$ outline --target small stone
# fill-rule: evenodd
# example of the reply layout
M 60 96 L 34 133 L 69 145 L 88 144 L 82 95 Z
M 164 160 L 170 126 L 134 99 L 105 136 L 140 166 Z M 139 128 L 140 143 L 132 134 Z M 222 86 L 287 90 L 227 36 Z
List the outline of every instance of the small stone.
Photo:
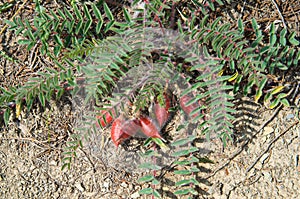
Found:
M 211 195 L 211 193 L 212 195 L 215 191 L 213 186 L 210 186 L 207 192 L 207 193 Z
M 136 199 L 134 198 L 139 198 L 140 196 L 139 192 L 136 192 L 132 194 L 131 197 L 131 198 Z
M 129 184 L 129 188 L 128 186 L 129 190 L 131 190 L 133 189 L 133 185 L 131 184 Z
M 273 179 L 270 173 L 269 172 L 265 172 L 264 174 L 265 178 L 266 179 L 271 182 L 272 182 Z
M 103 187 L 108 189 L 110 185 L 110 183 L 108 182 L 104 182 L 103 185 Z
M 287 114 L 286 119 L 286 120 L 290 120 L 294 118 L 294 114 Z
M 77 182 L 79 183 L 75 183 L 75 187 L 81 192 L 83 192 L 85 190 L 81 183 Z
M 119 195 L 119 196 L 123 194 L 123 190 L 119 188 L 117 191 L 117 195 Z
M 60 195 L 58 192 L 54 192 L 52 196 L 53 196 L 53 198 L 57 199 L 58 197 L 59 199 Z
M 274 132 L 274 129 L 271 127 L 265 127 L 263 133 L 264 135 L 268 135 L 273 132 Z
M 67 187 L 67 189 L 66 193 L 72 193 L 72 188 L 71 187 Z
M 84 195 L 88 197 L 92 197 L 97 195 L 97 192 L 85 192 Z
M 55 160 L 51 160 L 49 163 L 49 165 L 53 166 L 57 166 L 57 162 Z
M 264 164 L 265 160 L 269 157 L 270 153 L 265 153 L 261 158 L 261 164 Z
M 122 187 L 126 188 L 128 186 L 126 182 L 122 182 L 121 185 Z

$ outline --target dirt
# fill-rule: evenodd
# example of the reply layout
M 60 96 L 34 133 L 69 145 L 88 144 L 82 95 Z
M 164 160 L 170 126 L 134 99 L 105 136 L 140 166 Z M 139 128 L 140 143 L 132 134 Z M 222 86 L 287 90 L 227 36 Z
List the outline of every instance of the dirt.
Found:
M 110 129 L 90 135 L 89 139 L 84 141 L 83 147 L 76 150 L 76 156 L 70 170 L 62 170 L 63 151 L 74 132 L 74 121 L 78 116 L 69 96 L 65 95 L 60 101 L 51 101 L 44 109 L 37 102 L 29 112 L 23 107 L 20 117 L 16 119 L 16 113 L 12 114 L 8 125 L 0 124 L 0 198 L 108 198 L 112 199 L 127 198 L 146 198 L 139 194 L 139 190 L 148 186 L 136 182 L 145 172 L 133 169 L 128 169 L 127 165 L 132 165 L 132 159 L 120 159 L 121 155 L 125 153 L 122 147 L 117 150 L 108 136 Z M 200 155 L 212 161 L 212 163 L 197 163 L 201 171 L 196 178 L 200 181 L 198 198 L 298 198 L 300 193 L 300 164 L 299 160 L 300 152 L 300 127 L 297 109 L 300 105 L 299 100 L 300 94 L 296 93 L 294 106 L 288 108 L 282 107 L 272 119 L 275 110 L 267 110 L 263 105 L 254 103 L 252 98 L 242 98 L 235 102 L 238 111 L 235 123 L 236 128 L 233 142 L 229 142 L 225 149 L 220 140 L 214 139 L 210 142 L 198 143 L 197 147 L 208 149 Z M 25 81 L 44 66 L 49 64 L 43 57 L 32 52 L 28 52 L 21 46 L 16 43 L 19 38 L 6 29 L 0 37 L 1 43 L 0 50 L 5 52 L 11 57 L 20 61 L 15 63 L 2 56 L 0 58 L 0 79 L 2 87 L 15 86 Z M 220 10 L 215 11 L 226 17 L 227 22 L 234 22 L 241 12 L 243 20 L 248 21 L 254 18 L 267 28 L 270 22 L 280 19 L 278 12 L 271 1 L 254 1 L 246 4 L 242 1 L 236 1 L 224 11 Z M 298 1 L 276 1 L 282 10 L 287 26 L 292 30 L 296 30 L 299 37 L 299 18 L 300 6 Z M 175 175 L 166 168 L 161 183 L 161 187 L 163 198 L 181 198 L 174 195 L 175 182 L 183 178 Z M 6 12 L 1 13 L 0 31 L 4 26 L 3 20 L 11 18 L 23 2 L 17 1 L 15 5 Z M 28 2 L 24 8 L 18 15 L 24 17 L 31 16 L 33 2 Z M 52 8 L 68 5 L 66 1 L 46 1 L 42 3 Z

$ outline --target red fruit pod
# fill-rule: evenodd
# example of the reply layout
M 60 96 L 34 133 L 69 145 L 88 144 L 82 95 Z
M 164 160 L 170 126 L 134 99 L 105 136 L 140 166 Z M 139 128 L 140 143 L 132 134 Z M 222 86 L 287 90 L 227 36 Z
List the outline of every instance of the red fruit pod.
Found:
M 168 119 L 170 115 L 169 110 L 169 109 L 171 105 L 170 99 L 169 98 L 167 94 L 164 94 L 165 106 L 166 107 L 162 107 L 159 103 L 155 103 L 154 106 L 154 111 L 155 115 L 160 127 L 162 127 Z
M 96 118 L 97 119 L 96 126 L 99 127 L 101 126 L 103 128 L 105 127 L 112 122 L 114 117 L 116 117 L 116 113 L 115 113 L 114 109 L 113 109 L 106 111 L 102 110 L 100 114 L 101 115 L 97 115 Z M 99 122 L 98 120 L 100 120 L 100 124 L 99 126 Z
M 154 111 L 155 115 L 160 127 L 162 127 L 165 122 L 167 121 L 168 117 L 168 113 L 164 107 L 160 106 L 160 104 L 156 103 L 154 105 Z
M 149 117 L 147 117 L 141 116 L 139 120 L 141 125 L 142 131 L 147 137 L 158 138 L 162 138 L 161 135 L 160 135 L 157 127 Z
M 130 135 L 126 134 L 122 129 L 122 125 L 124 122 L 124 120 L 119 117 L 120 118 L 115 119 L 112 125 L 111 132 L 111 138 L 113 142 L 116 146 L 117 148 L 118 146 L 118 145 L 126 139 L 130 137 Z
M 124 132 L 120 135 L 122 136 L 117 140 L 118 145 L 115 146 L 117 146 L 123 142 L 125 140 L 131 137 L 131 135 L 127 134 Z
M 122 131 L 126 134 L 132 136 L 134 136 L 137 132 L 141 131 L 141 125 L 139 120 L 137 119 L 131 119 L 133 120 L 128 120 L 123 123 L 121 127 Z
M 189 104 L 191 105 L 186 106 L 187 103 L 192 100 L 192 98 L 186 95 L 184 95 L 184 96 L 180 98 L 180 105 L 183 110 L 187 115 L 192 117 L 193 118 L 197 117 L 198 115 L 199 117 L 199 113 L 196 113 L 192 115 L 189 114 L 194 110 L 199 107 L 197 103 Z

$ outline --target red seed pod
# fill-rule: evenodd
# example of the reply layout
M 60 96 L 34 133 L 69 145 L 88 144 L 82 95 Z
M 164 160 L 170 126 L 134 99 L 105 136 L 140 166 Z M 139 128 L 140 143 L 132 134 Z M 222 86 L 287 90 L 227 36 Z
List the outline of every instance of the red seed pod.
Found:
M 163 138 L 160 135 L 157 127 L 149 117 L 145 117 L 143 116 L 138 120 L 140 120 L 142 131 L 147 137 L 158 138 Z
M 132 136 L 134 136 L 137 132 L 141 131 L 141 124 L 139 120 L 137 119 L 131 119 L 133 120 L 128 120 L 123 123 L 121 127 L 122 131 L 126 134 Z
M 116 146 L 117 148 L 118 146 L 118 145 L 126 139 L 130 137 L 131 136 L 127 134 L 123 131 L 122 130 L 122 125 L 124 122 L 124 120 L 123 119 L 119 117 L 120 118 L 115 119 L 112 125 L 111 132 L 111 138 L 113 142 Z
M 124 140 L 125 140 L 131 137 L 131 135 L 129 135 L 123 132 L 121 136 L 117 141 L 120 145 Z
M 155 115 L 160 127 L 162 127 L 168 119 L 170 115 L 169 109 L 171 105 L 171 103 L 170 99 L 166 93 L 164 93 L 165 107 L 162 107 L 159 103 L 155 103 L 154 106 L 154 111 Z
M 187 115 L 192 117 L 193 118 L 197 117 L 198 115 L 199 117 L 199 113 L 196 113 L 191 116 L 190 113 L 194 110 L 200 106 L 196 103 L 190 104 L 192 105 L 186 106 L 186 105 L 191 99 L 192 101 L 192 98 L 186 95 L 184 95 L 184 96 L 180 98 L 180 105 L 181 107 Z
M 96 126 L 99 127 L 101 126 L 103 128 L 112 122 L 114 117 L 116 117 L 116 113 L 115 113 L 114 109 L 110 109 L 112 110 L 104 111 L 105 110 L 101 111 L 100 115 L 97 115 L 96 117 L 97 119 Z M 100 124 L 99 126 L 99 121 L 97 120 L 100 120 Z M 105 121 L 104 119 L 105 117 Z
M 160 127 L 162 127 L 165 122 L 167 121 L 168 117 L 168 113 L 165 109 L 164 107 L 160 106 L 160 104 L 159 103 L 155 103 L 154 106 L 154 111 L 155 115 Z

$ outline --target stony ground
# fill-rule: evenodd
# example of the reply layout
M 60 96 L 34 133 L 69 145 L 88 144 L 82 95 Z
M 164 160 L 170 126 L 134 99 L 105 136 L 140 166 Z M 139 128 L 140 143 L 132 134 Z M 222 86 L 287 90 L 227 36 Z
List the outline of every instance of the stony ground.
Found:
M 124 165 L 131 164 L 130 160 L 118 159 L 124 152 L 120 148 L 117 152 L 107 135 L 109 130 L 104 133 L 93 134 L 88 141 L 84 142 L 84 147 L 77 150 L 77 157 L 70 170 L 61 170 L 62 164 L 62 152 L 74 129 L 73 126 L 76 116 L 69 96 L 65 96 L 60 102 L 52 101 L 45 109 L 35 104 L 31 111 L 22 110 L 20 119 L 16 119 L 13 113 L 6 128 L 2 122 L 0 126 L 0 198 L 67 198 L 108 198 L 112 199 L 127 198 L 144 198 L 137 192 L 146 186 L 135 182 L 144 172 L 125 169 Z M 240 114 L 237 116 L 235 142 L 230 144 L 224 149 L 221 142 L 217 139 L 210 142 L 199 143 L 198 147 L 204 148 L 211 152 L 203 154 L 214 163 L 199 163 L 200 172 L 198 178 L 201 182 L 198 191 L 202 194 L 195 198 L 299 198 L 300 176 L 300 135 L 299 114 L 295 107 L 287 108 L 283 107 L 279 110 L 267 110 L 262 105 L 253 103 L 253 99 L 242 98 L 235 105 Z M 6 52 L 21 61 L 25 65 L 18 65 L 1 56 L 0 63 L 0 80 L 1 86 L 14 86 L 25 80 L 41 67 L 41 57 L 33 52 L 27 53 L 23 47 L 15 42 L 19 39 L 6 29 L 0 36 L 1 43 L 0 50 Z M 228 16 L 228 22 L 233 21 L 241 12 L 244 20 L 249 20 L 253 17 L 267 26 L 271 22 L 280 18 L 277 10 L 272 3 L 272 1 L 255 1 L 246 4 L 242 1 L 237 1 L 233 3 L 231 8 L 225 11 L 224 16 Z M 298 1 L 276 1 L 281 8 L 287 24 L 290 28 L 299 31 L 299 18 L 300 6 Z M 163 198 L 178 198 L 173 194 L 175 182 L 181 178 L 166 170 L 162 182 Z M 11 18 L 23 2 L 17 1 L 15 6 L 8 11 L 1 13 L 0 30 L 4 27 L 3 20 Z M 28 2 L 19 15 L 25 17 L 30 15 L 32 2 Z M 46 0 L 44 4 L 52 7 L 59 6 L 67 2 L 54 1 L 50 3 Z M 300 106 L 299 93 L 296 93 L 294 106 Z M 47 66 L 47 61 L 42 62 Z
M 0 198 L 141 198 L 138 192 L 143 186 L 134 182 L 144 173 L 122 167 L 131 162 L 119 162 L 123 151 L 118 151 L 108 137 L 99 134 L 93 135 L 90 141 L 84 144 L 83 148 L 77 151 L 78 156 L 72 165 L 72 169 L 61 171 L 61 153 L 69 133 L 68 124 L 70 116 L 71 106 L 65 105 L 60 110 L 55 103 L 42 112 L 36 108 L 19 123 L 11 121 L 8 130 L 3 130 L 0 139 L 0 177 Z M 299 183 L 300 167 L 299 163 L 300 135 L 300 127 L 295 110 L 290 108 L 283 108 L 271 121 L 270 116 L 274 114 L 274 110 L 266 111 L 262 107 L 252 104 L 250 109 L 252 113 L 245 114 L 243 118 L 239 118 L 246 124 L 241 127 L 240 136 L 235 145 L 230 145 L 224 149 L 221 142 L 217 140 L 210 143 L 201 143 L 197 146 L 213 151 L 205 155 L 215 164 L 202 163 L 198 165 L 202 172 L 198 175 L 201 183 L 200 188 L 201 198 L 298 198 L 299 192 Z M 177 198 L 171 193 L 174 189 L 174 183 L 180 179 L 167 171 L 162 182 L 163 198 Z M 262 127 L 264 128 L 247 144 L 247 139 Z M 241 110 L 250 106 L 245 101 L 240 106 Z M 101 142 L 106 142 L 107 147 L 103 150 Z M 270 120 L 269 124 L 263 127 L 265 122 Z M 112 155 L 107 157 L 108 149 Z M 55 126 L 60 123 L 59 129 Z

